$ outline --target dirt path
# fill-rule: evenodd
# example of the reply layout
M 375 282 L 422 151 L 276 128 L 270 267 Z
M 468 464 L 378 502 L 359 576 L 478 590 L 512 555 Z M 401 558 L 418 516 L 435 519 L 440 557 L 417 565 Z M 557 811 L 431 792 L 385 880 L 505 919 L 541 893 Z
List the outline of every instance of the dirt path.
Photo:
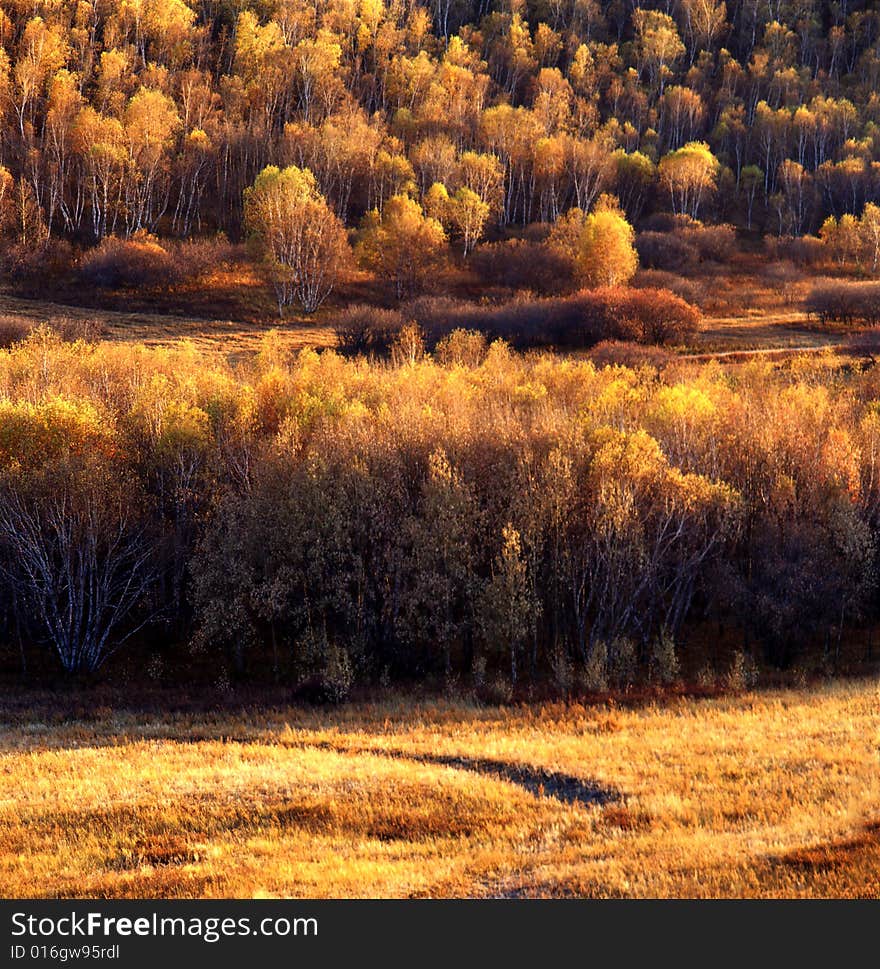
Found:
M 805 345 L 789 347 L 766 347 L 738 350 L 729 350 L 682 354 L 680 358 L 695 362 L 706 362 L 719 359 L 737 360 L 754 357 L 765 357 L 774 359 L 784 356 L 814 354 L 841 349 L 845 344 L 841 341 L 819 345 Z

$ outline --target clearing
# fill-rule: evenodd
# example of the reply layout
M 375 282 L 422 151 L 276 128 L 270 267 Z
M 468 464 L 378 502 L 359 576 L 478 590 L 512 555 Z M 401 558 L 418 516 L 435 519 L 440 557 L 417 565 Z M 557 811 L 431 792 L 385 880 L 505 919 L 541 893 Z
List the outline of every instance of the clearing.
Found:
M 0 293 L 0 319 L 27 327 L 44 322 L 94 320 L 102 325 L 105 339 L 154 346 L 170 346 L 186 340 L 200 350 L 222 351 L 233 359 L 247 356 L 257 351 L 264 336 L 270 329 L 278 329 L 293 348 L 333 346 L 337 340 L 330 324 L 320 322 L 262 323 L 172 315 L 142 311 L 122 312 L 117 310 L 88 308 L 24 298 Z
M 25 328 L 44 321 L 93 320 L 100 323 L 106 339 L 155 346 L 168 346 L 187 340 L 200 350 L 221 351 L 234 361 L 256 353 L 267 331 L 277 330 L 292 349 L 330 347 L 337 343 L 332 321 L 340 306 L 328 304 L 312 318 L 294 315 L 289 320 L 279 321 L 270 316 L 250 319 L 227 319 L 136 309 L 130 312 L 103 308 L 97 309 L 25 298 L 0 292 L 0 319 Z M 767 354 L 771 356 L 818 352 L 840 348 L 856 332 L 851 328 L 821 325 L 810 320 L 801 308 L 785 305 L 747 277 L 738 293 L 739 300 L 717 298 L 704 308 L 703 329 L 683 355 L 696 361 Z
M 6 699 L 0 711 L 0 890 L 2 896 L 157 897 L 202 896 L 489 896 L 877 896 L 880 892 L 879 684 L 875 679 L 706 699 L 680 698 L 639 707 L 563 705 L 495 709 L 456 701 L 395 699 L 328 710 L 283 706 L 238 711 L 198 710 L 161 693 L 140 711 L 88 693 L 67 699 L 35 694 Z M 178 701 L 177 713 L 159 712 Z

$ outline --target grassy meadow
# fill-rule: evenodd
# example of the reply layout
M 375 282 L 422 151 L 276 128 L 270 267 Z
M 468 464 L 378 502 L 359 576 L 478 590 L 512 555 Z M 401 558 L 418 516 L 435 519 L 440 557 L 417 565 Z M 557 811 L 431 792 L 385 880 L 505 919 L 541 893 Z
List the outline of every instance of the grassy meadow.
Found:
M 87 697 L 57 703 L 44 694 L 9 699 L 0 713 L 0 896 L 93 897 L 489 897 L 798 896 L 871 897 L 880 893 L 879 682 L 865 679 L 796 690 L 779 690 L 705 699 L 681 698 L 629 707 L 615 704 L 482 707 L 464 701 L 393 699 L 335 709 L 281 706 L 232 712 L 130 710 Z

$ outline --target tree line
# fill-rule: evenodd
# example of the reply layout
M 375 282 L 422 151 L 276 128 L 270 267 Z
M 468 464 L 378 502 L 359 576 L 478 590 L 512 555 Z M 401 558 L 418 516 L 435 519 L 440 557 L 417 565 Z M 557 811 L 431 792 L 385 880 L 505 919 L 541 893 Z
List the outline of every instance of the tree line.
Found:
M 488 228 L 554 222 L 573 208 L 587 213 L 603 192 L 615 193 L 630 223 L 661 210 L 718 218 L 765 231 L 798 234 L 817 230 L 828 216 L 859 215 L 865 203 L 880 201 L 880 151 L 877 138 L 880 13 L 868 0 L 644 0 L 430 0 L 322 0 L 318 4 L 295 0 L 51 0 L 3 0 L 0 9 L 0 225 L 8 240 L 31 249 L 58 235 L 86 244 L 141 231 L 179 237 L 222 231 L 237 239 L 243 230 L 243 193 L 266 167 L 306 169 L 341 226 L 352 228 L 412 201 L 438 220 L 468 254 Z
M 834 663 L 846 638 L 875 621 L 877 536 L 880 529 L 880 417 L 876 368 L 846 372 L 803 360 L 782 371 L 758 362 L 727 371 L 714 367 L 625 368 L 542 354 L 523 355 L 460 329 L 427 354 L 414 333 L 403 334 L 388 364 L 307 351 L 294 355 L 270 335 L 257 358 L 234 369 L 217 355 L 117 344 L 68 343 L 42 328 L 0 356 L 0 636 L 6 668 L 113 673 L 125 651 L 176 679 L 208 674 L 276 680 L 327 698 L 343 698 L 354 684 L 430 678 L 501 683 L 507 690 L 541 682 L 603 686 L 674 677 L 712 662 L 716 643 L 724 637 L 768 664 Z

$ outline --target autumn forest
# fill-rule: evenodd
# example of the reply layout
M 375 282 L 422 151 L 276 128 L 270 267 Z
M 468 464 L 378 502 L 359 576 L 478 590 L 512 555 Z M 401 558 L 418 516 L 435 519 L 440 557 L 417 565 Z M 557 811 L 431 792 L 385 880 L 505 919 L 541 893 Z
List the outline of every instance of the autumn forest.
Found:
M 880 892 L 877 745 L 880 554 L 880 5 L 857 0 L 0 0 L 0 897 L 876 897 Z
M 308 697 L 341 701 L 360 684 L 466 681 L 489 696 L 626 689 L 636 684 L 751 682 L 760 666 L 809 674 L 871 662 L 880 488 L 871 329 L 880 315 L 880 151 L 880 15 L 871 4 L 700 0 L 517 3 L 249 0 L 200 4 L 174 0 L 5 3 L 0 6 L 0 259 L 7 293 L 95 306 L 219 293 L 218 266 L 249 280 L 258 309 L 236 312 L 279 325 L 245 355 L 201 357 L 192 346 L 108 343 L 102 323 L 3 325 L 0 365 L 0 570 L 5 668 L 38 677 L 145 669 L 151 676 L 284 683 Z M 796 290 L 813 325 L 864 335 L 848 357 L 708 363 L 694 354 L 708 304 L 698 278 L 764 263 L 780 269 L 764 288 Z M 302 351 L 284 340 L 286 322 L 331 333 Z
M 355 0 L 199 3 L 170 0 L 21 3 L 5 0 L 0 18 L 4 230 L 24 245 L 54 235 L 86 244 L 142 232 L 178 237 L 224 232 L 238 239 L 243 231 L 242 194 L 265 166 L 308 168 L 323 199 L 343 225 L 355 228 L 392 198 L 410 197 L 467 250 L 492 227 L 554 222 L 574 206 L 587 213 L 602 192 L 614 192 L 630 222 L 668 211 L 780 234 L 815 233 L 829 216 L 856 215 L 878 196 L 877 132 L 880 16 L 869 2 L 670 0 L 639 5 L 629 0 L 497 4 L 442 0 L 427 4 Z

